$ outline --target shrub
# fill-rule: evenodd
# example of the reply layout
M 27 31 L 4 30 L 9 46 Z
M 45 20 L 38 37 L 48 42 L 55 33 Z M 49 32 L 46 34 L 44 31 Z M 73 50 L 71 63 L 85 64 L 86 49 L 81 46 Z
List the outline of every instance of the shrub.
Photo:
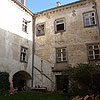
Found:
M 73 67 L 68 67 L 68 68 L 64 73 L 69 75 L 70 86 L 69 89 L 69 93 L 73 95 L 83 95 L 93 93 L 100 93 L 100 66 L 89 64 L 78 64 L 78 65 L 72 68 Z
M 9 76 L 10 75 L 6 72 L 0 72 L 0 94 L 2 94 L 10 89 Z

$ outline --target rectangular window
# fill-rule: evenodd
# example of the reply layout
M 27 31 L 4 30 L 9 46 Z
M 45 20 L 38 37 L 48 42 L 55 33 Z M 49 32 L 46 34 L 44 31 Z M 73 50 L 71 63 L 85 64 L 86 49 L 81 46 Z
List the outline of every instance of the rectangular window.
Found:
M 22 24 L 22 31 L 26 33 L 27 33 L 28 27 L 28 20 L 27 22 L 24 18 Z
M 20 59 L 21 62 L 27 62 L 28 49 L 24 47 L 21 46 L 21 50 Z
M 88 48 L 88 58 L 90 61 L 93 60 L 100 60 L 100 44 L 91 44 L 87 46 Z
M 90 26 L 96 25 L 96 21 L 95 12 L 87 12 L 89 13 L 85 13 L 83 14 L 84 22 L 84 26 L 87 26 L 85 27 Z
M 55 20 L 55 30 L 56 34 L 57 32 L 61 32 L 65 31 L 65 20 L 63 19 L 58 19 L 60 20 Z
M 63 62 L 67 61 L 66 56 L 66 48 L 62 47 L 64 48 L 57 48 L 56 51 L 56 61 L 59 62 Z
M 45 35 L 45 23 L 39 23 L 41 24 L 37 24 L 37 31 L 36 35 L 38 36 Z

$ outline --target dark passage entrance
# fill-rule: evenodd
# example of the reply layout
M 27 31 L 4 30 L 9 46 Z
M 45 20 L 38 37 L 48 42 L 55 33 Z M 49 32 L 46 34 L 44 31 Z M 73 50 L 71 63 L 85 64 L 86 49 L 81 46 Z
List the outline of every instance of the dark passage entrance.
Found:
M 27 72 L 23 71 L 20 71 L 16 73 L 13 75 L 13 86 L 14 88 L 18 88 L 19 91 L 25 90 L 27 86 L 27 82 L 32 79 L 31 78 L 31 77 Z
M 56 75 L 56 87 L 57 91 L 66 92 L 68 91 L 69 83 L 68 76 L 66 74 L 65 76 L 61 75 Z

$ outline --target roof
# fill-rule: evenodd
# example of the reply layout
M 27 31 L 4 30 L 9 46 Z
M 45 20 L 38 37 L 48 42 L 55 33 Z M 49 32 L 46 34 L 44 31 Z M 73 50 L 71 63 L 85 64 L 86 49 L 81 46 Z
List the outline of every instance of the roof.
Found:
M 20 2 L 17 0 L 11 0 L 15 3 L 28 13 L 32 16 L 36 15 L 34 14 L 36 13 L 34 13 L 26 7 Z

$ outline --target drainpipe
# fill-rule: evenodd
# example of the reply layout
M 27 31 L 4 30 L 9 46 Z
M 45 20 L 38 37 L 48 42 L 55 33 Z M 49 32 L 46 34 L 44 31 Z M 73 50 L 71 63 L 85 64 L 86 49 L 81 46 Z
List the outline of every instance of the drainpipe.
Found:
M 32 18 L 32 30 L 33 36 L 32 49 L 32 82 L 31 87 L 33 87 L 34 74 L 34 60 L 35 48 L 35 29 L 36 17 L 36 13 Z
M 100 36 L 100 29 L 99 18 L 98 14 L 97 5 L 95 1 L 91 1 L 93 2 L 96 13 L 96 20 L 98 28 L 99 34 L 99 38 Z

